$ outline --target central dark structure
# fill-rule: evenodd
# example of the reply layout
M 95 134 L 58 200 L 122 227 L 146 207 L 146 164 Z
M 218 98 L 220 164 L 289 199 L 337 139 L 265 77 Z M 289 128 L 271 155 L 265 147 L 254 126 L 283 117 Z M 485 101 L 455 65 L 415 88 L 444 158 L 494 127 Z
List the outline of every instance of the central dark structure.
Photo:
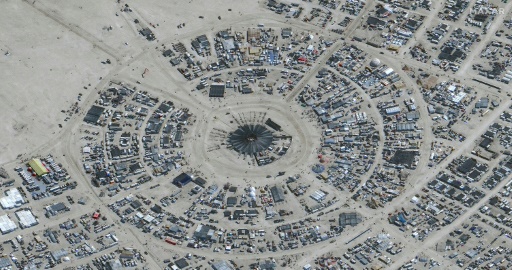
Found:
M 238 153 L 249 155 L 253 155 L 263 151 L 267 149 L 272 143 L 274 139 L 272 132 L 270 131 L 262 125 L 256 124 L 247 124 L 240 127 L 236 130 L 228 135 L 228 142 Z

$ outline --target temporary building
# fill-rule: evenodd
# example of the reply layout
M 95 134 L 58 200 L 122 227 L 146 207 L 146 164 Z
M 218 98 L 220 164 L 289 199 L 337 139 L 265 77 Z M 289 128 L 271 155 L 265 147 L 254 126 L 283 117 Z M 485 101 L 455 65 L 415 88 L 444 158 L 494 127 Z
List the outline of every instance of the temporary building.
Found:
M 173 183 L 175 185 L 179 187 L 183 187 L 192 181 L 193 177 L 185 173 L 183 173 L 174 178 Z
M 211 265 L 214 270 L 234 270 L 234 268 L 225 261 L 223 260 L 212 263 L 212 265 Z M 229 246 L 226 246 L 226 250 L 227 248 Z M 231 248 L 232 247 L 228 248 L 231 249 Z
M 0 217 L 0 231 L 2 234 L 6 234 L 13 231 L 17 229 L 17 227 L 15 223 L 7 216 L 9 215 L 3 215 L 1 216 Z
M 17 218 L 18 217 L 21 228 L 28 228 L 37 225 L 38 223 L 37 219 L 34 216 L 30 210 L 22 210 L 17 212 L 16 213 Z
M 41 176 L 46 174 L 50 172 L 49 171 L 42 163 L 40 159 L 31 159 L 28 164 L 33 170 L 36 174 L 37 176 Z
M 1 205 L 3 209 L 10 209 L 21 206 L 21 205 L 25 203 L 23 197 L 20 193 L 17 188 L 13 188 L 5 192 L 7 196 L 0 199 L 0 205 Z
M 285 200 L 284 193 L 282 189 L 278 186 L 276 186 L 278 185 L 274 186 L 270 189 L 274 202 L 281 202 Z

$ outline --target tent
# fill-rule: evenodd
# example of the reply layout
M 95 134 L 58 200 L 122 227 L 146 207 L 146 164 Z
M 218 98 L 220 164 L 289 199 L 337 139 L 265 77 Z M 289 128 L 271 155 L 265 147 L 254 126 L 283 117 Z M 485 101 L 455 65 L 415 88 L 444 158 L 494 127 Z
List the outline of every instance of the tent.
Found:
M 317 164 L 312 167 L 312 171 L 318 174 L 323 172 L 325 169 L 325 167 L 324 166 L 320 164 Z

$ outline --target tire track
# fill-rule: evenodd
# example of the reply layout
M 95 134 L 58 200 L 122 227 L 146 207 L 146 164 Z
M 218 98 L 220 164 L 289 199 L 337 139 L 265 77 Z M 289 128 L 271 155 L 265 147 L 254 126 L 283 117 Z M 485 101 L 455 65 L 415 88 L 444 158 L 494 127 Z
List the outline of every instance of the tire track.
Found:
M 110 56 L 115 59 L 116 62 L 121 62 L 122 57 L 118 54 L 116 50 L 107 45 L 103 42 L 75 24 L 67 23 L 64 19 L 60 17 L 56 11 L 48 11 L 46 7 L 42 3 L 35 1 L 31 3 L 27 0 L 23 0 L 24 3 L 38 11 L 47 17 L 75 34 L 85 40 L 92 44 L 94 48 L 97 48 Z

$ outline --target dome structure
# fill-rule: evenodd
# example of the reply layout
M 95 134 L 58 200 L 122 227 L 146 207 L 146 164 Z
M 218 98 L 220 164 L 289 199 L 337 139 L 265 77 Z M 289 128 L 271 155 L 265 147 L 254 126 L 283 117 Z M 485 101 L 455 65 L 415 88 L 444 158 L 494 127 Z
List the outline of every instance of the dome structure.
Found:
M 323 172 L 324 172 L 325 168 L 324 166 L 320 164 L 317 164 L 313 166 L 312 169 L 313 172 L 319 174 Z
M 381 62 L 380 59 L 376 58 L 375 58 L 371 60 L 370 65 L 372 67 L 376 67 L 380 66 Z
M 257 124 L 247 124 L 240 127 L 236 130 L 228 135 L 228 140 L 229 144 L 238 152 L 242 154 L 249 155 L 253 155 L 261 152 L 267 149 L 272 143 L 274 139 L 272 132 L 265 127 L 261 125 Z

